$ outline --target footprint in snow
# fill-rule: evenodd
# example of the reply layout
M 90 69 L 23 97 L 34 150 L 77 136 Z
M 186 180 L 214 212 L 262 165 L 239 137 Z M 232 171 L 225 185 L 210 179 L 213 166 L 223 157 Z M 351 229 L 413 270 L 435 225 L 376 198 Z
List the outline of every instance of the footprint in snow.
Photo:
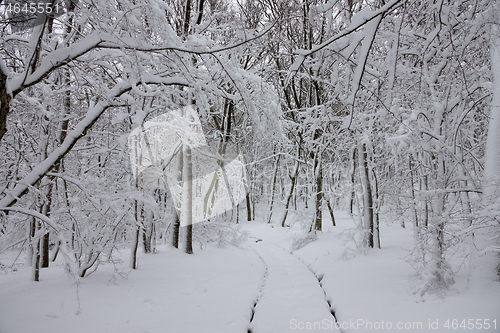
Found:
M 145 301 L 144 299 L 144 304 L 145 304 L 147 308 L 151 309 L 153 307 L 152 302 L 152 300 L 150 299 L 146 299 Z

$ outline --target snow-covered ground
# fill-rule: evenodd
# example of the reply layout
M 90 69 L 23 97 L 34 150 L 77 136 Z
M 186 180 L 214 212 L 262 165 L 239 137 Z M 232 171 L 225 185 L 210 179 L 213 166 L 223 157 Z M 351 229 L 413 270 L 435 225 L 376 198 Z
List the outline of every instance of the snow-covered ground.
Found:
M 354 243 L 346 242 L 350 229 L 354 228 L 354 221 L 344 212 L 335 212 L 337 227 L 332 226 L 329 217 L 324 217 L 323 226 L 325 231 L 317 234 L 319 239 L 293 252 L 294 256 L 301 259 L 317 277 L 321 278 L 321 286 L 329 303 L 343 332 L 457 332 L 500 332 L 500 282 L 492 282 L 484 281 L 480 284 L 467 285 L 467 273 L 463 270 L 458 272 L 452 289 L 440 295 L 427 294 L 422 297 L 412 295 L 410 291 L 415 283 L 414 279 L 415 271 L 406 260 L 413 248 L 412 229 L 402 229 L 399 224 L 381 223 L 381 250 L 370 250 L 367 255 L 357 253 Z M 246 224 L 246 229 L 250 230 L 254 236 L 272 243 L 289 251 L 294 240 L 301 238 L 301 229 L 295 226 L 289 229 L 263 224 Z M 304 325 L 317 323 L 316 328 L 308 331 L 332 330 L 327 323 L 331 318 L 325 315 L 326 321 L 303 320 Z M 489 329 L 484 328 L 489 324 Z
M 160 253 L 140 256 L 139 269 L 134 271 L 121 267 L 120 272 L 127 274 L 124 278 L 115 273 L 113 264 L 107 264 L 91 275 L 81 280 L 79 288 L 80 310 L 78 306 L 76 285 L 65 274 L 59 266 L 41 271 L 41 281 L 36 283 L 29 281 L 29 270 L 23 267 L 15 274 L 0 276 L 0 333 L 7 333 L 95 333 L 216 332 L 246 332 L 251 315 L 251 308 L 261 284 L 264 268 L 261 261 L 253 251 L 234 247 L 223 249 L 205 248 L 194 255 L 188 255 L 177 250 L 160 247 Z
M 255 247 L 256 251 L 261 258 L 266 268 L 266 273 L 261 294 L 255 307 L 255 315 L 251 324 L 251 332 L 287 332 L 292 329 L 301 327 L 300 323 L 313 322 L 324 322 L 331 330 L 335 329 L 335 318 L 331 314 L 322 289 L 315 275 L 297 258 L 278 246 L 267 241 L 257 239 Z
M 500 332 L 500 282 L 466 285 L 466 272 L 458 271 L 454 288 L 441 295 L 427 294 L 423 298 L 410 294 L 414 269 L 404 260 L 412 248 L 412 231 L 395 224 L 381 223 L 381 250 L 370 250 L 366 256 L 357 252 L 353 243 L 345 243 L 348 230 L 354 227 L 353 221 L 344 212 L 336 212 L 337 227 L 332 227 L 328 217 L 324 220 L 325 231 L 318 234 L 318 239 L 293 252 L 290 246 L 304 234 L 297 222 L 291 229 L 258 222 L 244 222 L 241 227 L 251 233 L 248 241 L 240 247 L 217 248 L 210 246 L 195 250 L 195 255 L 187 255 L 178 250 L 159 246 L 159 253 L 139 256 L 139 270 L 131 271 L 124 262 L 106 264 L 93 274 L 81 280 L 78 288 L 57 264 L 41 271 L 41 281 L 37 283 L 29 281 L 29 267 L 22 267 L 15 273 L 0 275 L 0 333 L 71 333 L 75 332 L 168 333 L 307 332 L 333 331 L 354 332 Z M 125 249 L 121 257 L 128 258 Z M 484 328 L 488 322 L 490 329 Z

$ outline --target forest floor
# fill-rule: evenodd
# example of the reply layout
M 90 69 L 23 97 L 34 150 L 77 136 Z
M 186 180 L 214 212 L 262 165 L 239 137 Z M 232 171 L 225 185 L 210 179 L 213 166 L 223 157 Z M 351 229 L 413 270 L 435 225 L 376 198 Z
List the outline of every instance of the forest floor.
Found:
M 20 267 L 14 272 L 0 274 L 0 333 L 89 333 L 200 333 L 262 333 L 339 331 L 344 332 L 439 332 L 456 331 L 479 332 L 500 332 L 500 283 L 484 281 L 471 285 L 467 283 L 467 274 L 463 268 L 454 274 L 455 282 L 452 288 L 439 294 L 414 295 L 409 292 L 418 282 L 414 277 L 416 272 L 408 262 L 413 247 L 411 228 L 403 229 L 398 223 L 381 223 L 381 250 L 371 250 L 365 254 L 357 248 L 353 221 L 344 211 L 335 213 L 337 226 L 333 227 L 329 218 L 324 218 L 324 230 L 315 241 L 309 243 L 299 222 L 288 228 L 257 222 L 265 219 L 258 216 L 258 221 L 241 223 L 242 229 L 249 232 L 248 240 L 239 247 L 218 248 L 213 245 L 195 249 L 194 256 L 166 246 L 159 246 L 156 254 L 139 254 L 139 269 L 128 270 L 128 250 L 123 250 L 114 263 L 105 263 L 96 272 L 76 283 L 66 275 L 59 262 L 42 271 L 40 283 L 29 281 L 30 267 Z M 463 260 L 457 250 L 452 263 L 457 268 Z M 0 261 L 5 263 L 14 253 L 2 253 Z M 290 221 L 300 220 L 300 216 L 291 216 Z

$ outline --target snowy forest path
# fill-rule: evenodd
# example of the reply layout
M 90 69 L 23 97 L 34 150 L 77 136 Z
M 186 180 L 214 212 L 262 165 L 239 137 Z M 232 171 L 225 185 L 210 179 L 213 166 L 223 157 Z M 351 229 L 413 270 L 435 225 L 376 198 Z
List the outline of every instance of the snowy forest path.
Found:
M 267 267 L 265 281 L 262 288 L 260 296 L 256 304 L 249 331 L 253 333 L 280 332 L 289 332 L 299 329 L 322 329 L 335 330 L 335 319 L 332 315 L 322 289 L 316 277 L 305 264 L 292 254 L 288 253 L 281 247 L 270 242 L 264 241 L 259 240 L 251 245 Z

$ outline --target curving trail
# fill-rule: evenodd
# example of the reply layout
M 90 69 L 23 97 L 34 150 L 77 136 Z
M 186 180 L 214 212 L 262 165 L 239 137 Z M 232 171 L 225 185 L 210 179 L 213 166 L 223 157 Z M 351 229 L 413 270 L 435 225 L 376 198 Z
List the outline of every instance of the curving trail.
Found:
M 263 333 L 290 332 L 299 331 L 306 332 L 314 330 L 326 330 L 330 332 L 340 332 L 335 327 L 335 318 L 325 298 L 324 292 L 320 285 L 320 281 L 305 264 L 293 255 L 285 251 L 280 247 L 268 242 L 260 240 L 252 245 L 253 249 L 258 253 L 267 268 L 266 273 L 267 275 L 262 288 L 261 293 L 253 309 L 253 314 L 248 332 L 255 333 Z

